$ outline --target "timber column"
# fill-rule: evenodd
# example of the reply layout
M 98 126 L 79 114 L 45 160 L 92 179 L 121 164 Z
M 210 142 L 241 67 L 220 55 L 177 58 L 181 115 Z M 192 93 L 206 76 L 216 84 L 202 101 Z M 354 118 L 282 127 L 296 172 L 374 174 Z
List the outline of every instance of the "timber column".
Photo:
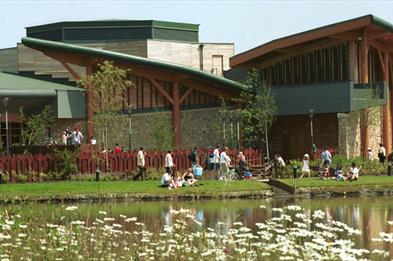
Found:
M 90 137 L 94 136 L 94 122 L 93 97 L 93 87 L 91 83 L 87 83 L 86 102 L 87 122 L 87 137 L 86 141 L 89 141 Z M 93 73 L 93 69 L 92 65 L 87 65 L 86 68 L 86 72 L 87 76 L 91 76 Z
M 179 90 L 179 86 L 178 82 L 173 82 L 173 91 L 172 95 L 173 99 L 173 109 L 172 114 L 173 112 L 173 120 L 174 140 L 174 145 L 176 149 L 180 149 L 181 144 L 180 127 L 180 103 Z
M 363 35 L 361 45 L 361 55 L 360 53 L 361 61 L 361 83 L 363 84 L 367 84 L 368 82 L 368 48 L 367 29 L 365 29 Z M 369 146 L 369 139 L 368 118 L 368 108 L 364 108 L 366 109 L 363 109 L 361 114 L 363 126 L 361 126 L 362 134 L 362 154 L 365 159 L 367 158 L 367 150 Z
M 386 154 L 389 155 L 391 151 L 391 139 L 390 137 L 391 133 L 390 116 L 389 103 L 390 105 L 389 84 L 389 64 L 388 53 L 384 52 L 383 57 L 383 81 L 387 82 L 387 88 L 386 103 L 383 107 L 383 143 L 386 149 Z

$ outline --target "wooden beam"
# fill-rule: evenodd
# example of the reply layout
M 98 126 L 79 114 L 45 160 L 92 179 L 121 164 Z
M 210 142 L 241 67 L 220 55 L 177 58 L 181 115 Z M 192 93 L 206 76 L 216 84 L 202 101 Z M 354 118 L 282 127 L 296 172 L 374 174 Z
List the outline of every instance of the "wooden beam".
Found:
M 191 87 L 198 91 L 217 97 L 236 98 L 240 97 L 239 96 L 239 94 L 232 93 L 230 92 L 226 92 L 218 88 L 212 87 L 206 84 L 204 84 L 197 82 L 189 80 L 188 80 L 183 83 L 187 86 L 190 87 Z
M 179 90 L 179 86 L 178 82 L 173 82 L 172 89 L 173 105 L 173 109 L 172 111 L 173 115 L 173 119 L 174 139 L 174 145 L 177 150 L 179 150 L 181 146 L 180 126 L 180 109 Z
M 362 84 L 368 83 L 369 79 L 368 64 L 368 46 L 367 31 L 367 27 L 364 31 L 361 42 L 361 50 L 360 54 L 361 60 L 361 75 L 360 79 Z M 363 158 L 367 159 L 368 154 L 369 140 L 369 128 L 367 123 L 368 119 L 368 108 L 366 108 L 362 110 L 363 126 L 361 126 L 362 140 L 362 146 L 361 146 Z
M 344 40 L 349 41 L 358 40 L 358 37 L 362 35 L 362 33 L 358 31 L 349 31 L 347 32 L 340 33 L 338 34 L 334 34 L 330 36 L 331 38 Z
M 389 108 L 390 101 L 391 103 L 389 92 L 389 82 L 388 84 L 388 89 L 387 93 L 386 102 L 383 106 L 383 138 L 383 142 L 386 149 L 387 155 L 390 154 L 391 150 L 391 127 L 390 120 L 391 116 Z M 389 78 L 389 57 L 388 53 L 384 52 L 383 57 L 383 59 L 380 51 L 379 50 L 380 55 L 380 59 L 382 59 L 382 64 L 384 65 L 383 76 L 383 80 L 388 82 Z
M 373 41 L 369 41 L 369 44 L 377 49 L 379 49 L 385 52 L 389 53 L 393 53 L 393 44 L 383 44 L 375 40 L 371 40 Z
M 385 80 L 387 73 L 387 71 L 388 67 L 387 69 L 383 56 L 382 58 L 382 53 L 380 49 L 378 49 L 378 53 L 380 65 L 382 70 L 384 80 Z
M 70 67 L 70 65 L 64 62 L 60 61 L 60 62 L 67 70 L 74 78 L 74 79 L 79 80 L 81 79 L 80 75 L 76 72 L 74 71 L 72 67 Z
M 92 60 L 92 58 L 91 57 L 79 55 L 77 54 L 62 52 L 50 50 L 46 50 L 42 51 L 46 56 L 50 57 L 55 60 L 66 63 L 73 64 L 84 67 L 88 64 L 91 64 Z M 97 61 L 97 58 L 93 59 Z
M 381 31 L 383 32 L 380 31 L 376 32 L 369 32 L 367 36 L 368 40 L 371 41 L 379 38 L 383 38 L 383 37 L 391 35 L 391 32 Z
M 187 91 L 184 93 L 180 99 L 180 103 L 181 105 L 184 101 L 191 93 L 194 89 L 195 88 L 189 87 Z
M 174 99 L 163 89 L 161 85 L 158 84 L 156 80 L 150 77 L 146 78 L 149 79 L 151 82 L 162 95 L 164 95 L 164 97 L 168 99 L 168 100 L 173 106 L 174 102 Z
M 87 137 L 85 140 L 88 142 L 90 139 L 90 137 L 94 136 L 94 113 L 93 102 L 94 104 L 93 95 L 93 87 L 91 83 L 87 83 L 86 98 L 86 104 L 87 124 Z M 94 66 L 87 66 L 86 69 L 86 75 L 90 76 L 94 74 L 93 67 Z

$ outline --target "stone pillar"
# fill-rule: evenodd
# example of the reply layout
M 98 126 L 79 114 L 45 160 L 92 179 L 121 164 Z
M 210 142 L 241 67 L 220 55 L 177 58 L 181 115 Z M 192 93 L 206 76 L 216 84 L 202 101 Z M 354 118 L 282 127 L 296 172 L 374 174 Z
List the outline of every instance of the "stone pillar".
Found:
M 361 155 L 361 148 L 360 143 L 361 145 L 360 124 L 360 117 L 361 111 L 354 111 L 356 112 L 344 113 L 337 113 L 338 125 L 338 147 L 339 153 L 347 157 L 355 157 Z

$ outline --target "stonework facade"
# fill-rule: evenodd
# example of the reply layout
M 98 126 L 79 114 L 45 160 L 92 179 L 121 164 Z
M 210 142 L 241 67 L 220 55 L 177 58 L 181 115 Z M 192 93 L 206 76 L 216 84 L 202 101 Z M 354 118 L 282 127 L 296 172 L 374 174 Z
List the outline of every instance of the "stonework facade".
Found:
M 203 147 L 211 146 L 222 141 L 222 136 L 219 128 L 221 120 L 219 114 L 219 108 L 210 108 L 206 109 L 200 109 L 181 111 L 181 149 L 190 149 L 194 146 Z M 158 145 L 152 134 L 153 126 L 155 126 L 155 112 L 150 113 L 136 113 L 131 115 L 131 147 L 133 151 L 142 146 L 149 150 L 157 149 Z M 118 115 L 110 125 L 108 131 L 108 144 L 111 149 L 116 143 L 128 150 L 129 130 L 129 115 Z M 52 137 L 61 143 L 62 132 L 68 127 L 72 128 L 79 127 L 85 136 L 86 130 L 86 120 L 68 120 L 60 119 L 55 122 L 51 129 Z M 172 115 L 171 111 L 161 112 L 161 116 L 168 121 L 168 127 L 172 128 Z M 96 124 L 95 131 L 97 141 L 100 145 L 103 139 L 101 135 L 102 131 Z M 89 137 L 85 137 L 86 142 Z
M 348 113 L 337 113 L 338 125 L 338 145 L 339 153 L 347 157 L 354 157 L 361 156 L 361 132 L 360 128 L 361 124 L 360 118 L 361 112 L 359 111 L 356 111 Z M 377 154 L 379 146 L 379 143 L 381 143 L 381 123 L 382 125 L 381 111 L 380 107 L 375 107 L 370 109 L 369 116 L 368 124 L 369 132 L 369 146 L 372 150 L 373 159 L 377 158 Z

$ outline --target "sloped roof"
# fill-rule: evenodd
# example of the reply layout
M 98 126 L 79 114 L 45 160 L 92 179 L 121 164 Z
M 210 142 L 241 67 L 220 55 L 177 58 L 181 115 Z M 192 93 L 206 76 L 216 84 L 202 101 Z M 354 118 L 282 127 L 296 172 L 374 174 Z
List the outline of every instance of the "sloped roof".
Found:
M 0 96 L 11 95 L 11 96 L 16 95 L 16 96 L 20 95 L 29 96 L 27 95 L 55 96 L 57 91 L 85 91 L 84 89 L 56 83 L 47 81 L 39 80 L 28 77 L 20 76 L 15 74 L 0 72 Z
M 206 72 L 190 67 L 182 65 L 160 61 L 127 54 L 104 50 L 89 47 L 45 40 L 27 37 L 22 38 L 22 43 L 27 46 L 35 49 L 44 50 L 52 50 L 77 54 L 82 56 L 95 57 L 126 63 L 153 69 L 179 73 L 207 82 L 213 86 L 218 86 L 223 87 L 232 92 L 239 92 L 245 90 L 245 87 L 241 84 L 237 82 Z
M 393 24 L 390 23 L 380 18 L 370 14 L 349 20 L 344 21 L 317 28 L 303 32 L 277 39 L 271 41 L 236 55 L 230 58 L 230 66 L 234 67 L 258 58 L 263 56 L 276 50 L 281 49 L 326 37 L 341 33 L 364 28 L 370 26 L 383 30 L 387 32 L 393 33 Z M 386 41 L 382 35 L 380 38 Z M 388 39 L 392 39 L 393 43 L 393 38 Z

